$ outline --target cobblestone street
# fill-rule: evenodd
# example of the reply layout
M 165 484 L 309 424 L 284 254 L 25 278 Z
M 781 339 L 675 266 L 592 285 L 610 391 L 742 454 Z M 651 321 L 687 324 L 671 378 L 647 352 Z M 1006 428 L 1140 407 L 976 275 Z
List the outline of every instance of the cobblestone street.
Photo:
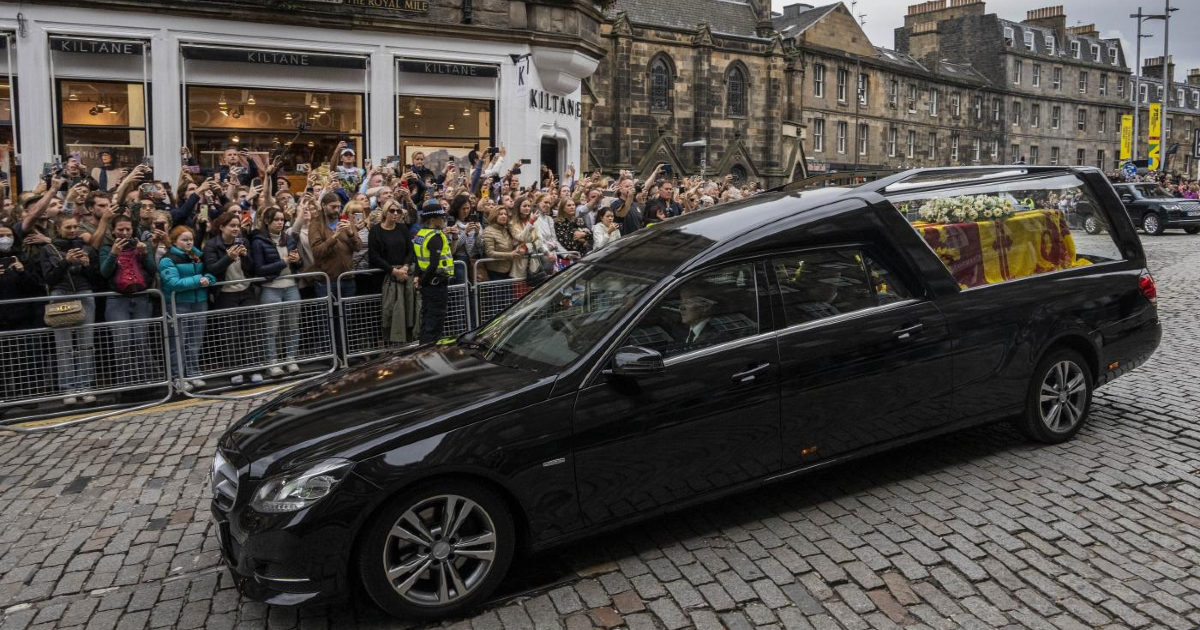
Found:
M 456 628 L 896 628 L 1196 628 L 1200 621 L 1200 392 L 1192 379 L 1200 379 L 1200 236 L 1143 237 L 1157 282 L 1165 338 L 1153 361 L 1098 391 L 1089 423 L 1071 443 L 1035 447 L 1004 424 L 959 433 L 651 521 L 548 553 L 519 565 L 497 599 L 477 616 L 444 624 Z M 0 628 L 286 628 L 417 627 L 385 616 L 364 600 L 333 606 L 277 608 L 241 599 L 221 565 L 208 510 L 210 457 L 218 434 L 253 402 L 194 404 L 36 435 L 0 435 Z

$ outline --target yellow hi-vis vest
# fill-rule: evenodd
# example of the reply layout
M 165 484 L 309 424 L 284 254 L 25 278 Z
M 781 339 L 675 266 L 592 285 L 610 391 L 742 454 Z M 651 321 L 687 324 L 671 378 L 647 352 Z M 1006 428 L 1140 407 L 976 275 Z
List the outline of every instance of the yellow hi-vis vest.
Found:
M 432 257 L 428 244 L 433 235 L 441 232 L 433 228 L 422 228 L 417 233 L 413 242 L 419 268 L 423 272 L 429 268 Z M 438 266 L 446 271 L 448 277 L 454 277 L 454 263 L 448 238 L 442 233 L 442 251 L 437 254 Z

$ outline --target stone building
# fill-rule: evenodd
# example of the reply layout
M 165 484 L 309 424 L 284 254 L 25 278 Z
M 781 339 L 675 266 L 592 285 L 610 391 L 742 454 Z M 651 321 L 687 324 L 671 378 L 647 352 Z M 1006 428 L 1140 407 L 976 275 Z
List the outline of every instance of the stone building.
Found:
M 607 56 L 584 86 L 584 113 L 588 117 L 586 169 L 599 168 L 609 172 L 627 168 L 645 177 L 660 163 L 669 163 L 677 173 L 729 175 L 773 185 L 790 180 L 796 164 L 804 164 L 798 126 L 789 116 L 787 73 L 782 43 L 772 27 L 769 0 L 677 0 L 669 2 L 638 0 L 616 0 L 611 6 L 601 32 Z M 684 148 L 684 143 L 705 141 L 706 147 Z
M 837 3 L 816 8 L 798 3 L 788 6 L 772 20 L 785 42 L 791 69 L 790 90 L 806 127 L 806 150 L 810 172 L 863 170 L 955 165 L 990 162 L 992 153 L 999 150 L 1003 136 L 1002 126 L 987 116 L 975 117 L 974 112 L 988 113 L 972 105 L 990 101 L 991 90 L 988 78 L 969 65 L 938 59 L 919 60 L 905 53 L 873 45 L 844 4 Z
M 1192 178 L 1200 178 L 1200 165 L 1194 154 L 1195 134 L 1200 128 L 1200 68 L 1189 69 L 1185 82 L 1173 81 L 1176 76 L 1174 62 L 1167 68 L 1172 81 L 1166 110 L 1163 115 L 1163 126 L 1162 157 L 1166 162 L 1167 170 L 1183 173 Z M 1131 102 L 1138 103 L 1140 120 L 1138 158 L 1146 159 L 1148 135 L 1148 111 L 1150 102 L 1161 103 L 1163 84 L 1163 61 L 1161 56 L 1144 60 L 1141 80 L 1136 91 L 1132 78 L 1128 87 Z M 1172 146 L 1177 148 L 1171 153 Z
M 1102 39 L 1093 25 L 1066 27 L 1067 18 L 1061 6 L 1029 10 L 1021 23 L 986 13 L 983 0 L 935 0 L 910 6 L 903 26 L 895 30 L 896 48 L 928 64 L 944 58 L 963 61 L 989 79 L 989 92 L 984 95 L 983 116 L 978 115 L 978 103 L 972 102 L 974 121 L 1000 125 L 1002 143 L 995 162 L 1014 162 L 1023 156 L 1029 164 L 1063 164 L 1114 167 L 1119 152 L 1120 116 L 1129 112 L 1126 90 L 1130 73 L 1119 39 Z

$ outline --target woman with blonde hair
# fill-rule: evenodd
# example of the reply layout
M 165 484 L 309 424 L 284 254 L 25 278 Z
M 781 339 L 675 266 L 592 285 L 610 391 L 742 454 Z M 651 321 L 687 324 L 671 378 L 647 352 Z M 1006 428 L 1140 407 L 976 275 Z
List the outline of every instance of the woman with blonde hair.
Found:
M 515 279 L 523 279 L 528 275 L 529 263 L 528 253 L 536 250 L 538 238 L 538 232 L 534 224 L 533 201 L 530 197 L 524 196 L 516 199 L 513 204 L 515 211 L 515 216 L 511 216 L 508 222 L 508 230 L 512 239 L 517 246 L 525 245 L 522 255 L 514 258 L 510 276 Z

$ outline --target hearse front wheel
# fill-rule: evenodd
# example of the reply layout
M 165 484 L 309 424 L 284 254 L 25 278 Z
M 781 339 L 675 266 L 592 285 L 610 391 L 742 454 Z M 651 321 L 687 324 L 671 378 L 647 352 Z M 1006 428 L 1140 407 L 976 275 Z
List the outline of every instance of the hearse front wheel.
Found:
M 1085 360 L 1078 352 L 1065 348 L 1050 351 L 1037 366 L 1029 387 L 1025 412 L 1017 425 L 1029 438 L 1042 443 L 1053 444 L 1067 441 L 1079 431 L 1087 419 L 1093 390 L 1093 378 Z
M 398 617 L 430 619 L 459 615 L 485 602 L 504 577 L 512 560 L 515 547 L 514 521 L 505 501 L 493 491 L 469 481 L 448 480 L 424 484 L 402 493 L 383 510 L 366 529 L 357 559 L 361 579 L 366 591 L 381 608 Z

